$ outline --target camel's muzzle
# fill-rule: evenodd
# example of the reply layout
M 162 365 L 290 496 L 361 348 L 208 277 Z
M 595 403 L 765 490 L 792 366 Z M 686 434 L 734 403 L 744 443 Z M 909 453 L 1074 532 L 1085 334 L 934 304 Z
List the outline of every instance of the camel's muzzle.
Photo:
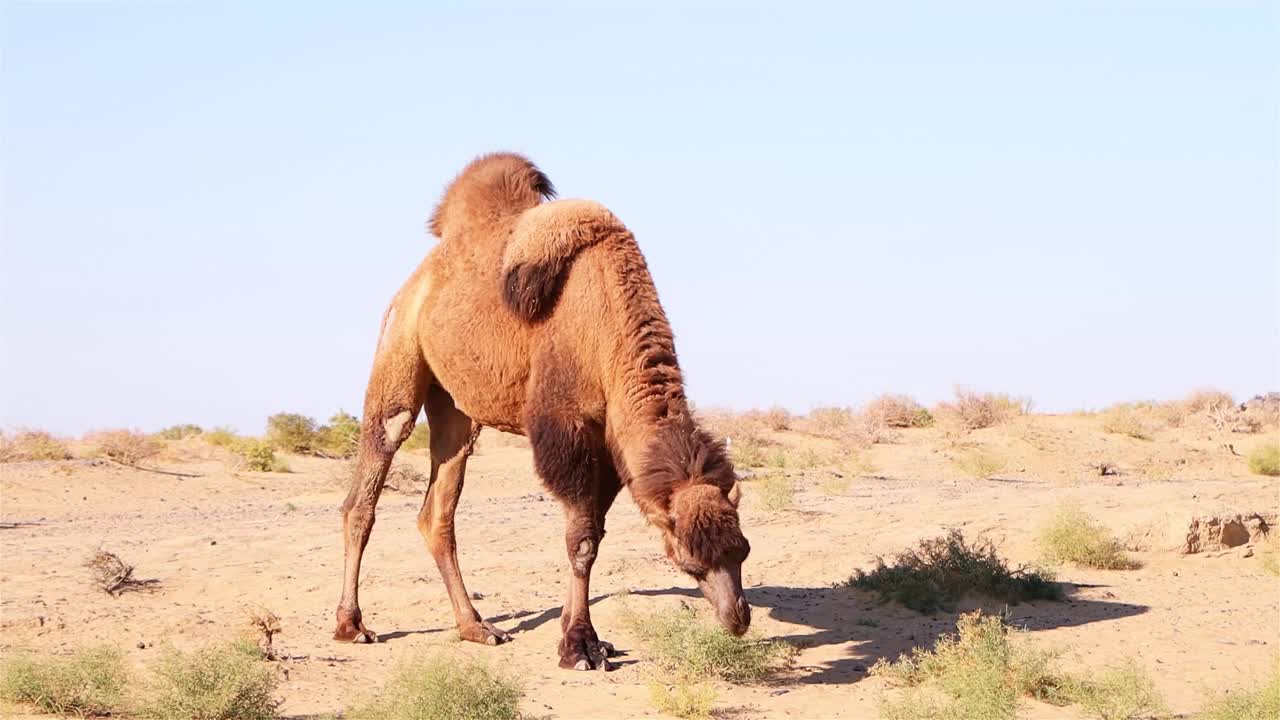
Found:
M 751 618 L 750 607 L 747 602 L 741 586 L 741 567 L 712 570 L 697 581 L 704 596 L 716 610 L 718 618 L 727 631 L 736 636 L 741 636 L 749 629 Z

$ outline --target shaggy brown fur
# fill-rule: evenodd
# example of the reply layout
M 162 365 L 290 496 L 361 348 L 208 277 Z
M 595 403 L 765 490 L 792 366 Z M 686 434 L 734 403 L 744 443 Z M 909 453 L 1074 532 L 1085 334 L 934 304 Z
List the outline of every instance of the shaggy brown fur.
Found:
M 509 637 L 475 612 L 458 568 L 453 521 L 469 455 L 482 425 L 530 436 L 538 475 L 565 507 L 570 586 L 562 616 L 561 666 L 608 669 L 611 646 L 598 639 L 589 615 L 589 577 L 604 531 L 605 514 L 624 484 L 650 522 L 661 530 L 669 557 L 696 580 L 730 631 L 744 633 L 751 617 L 741 590 L 741 565 L 750 549 L 738 526 L 736 477 L 722 445 L 696 426 L 689 412 L 670 328 L 641 253 L 628 229 L 602 205 L 581 199 L 543 203 L 555 194 L 549 179 L 528 160 L 514 154 L 492 154 L 474 160 L 447 189 L 429 224 L 440 241 L 394 298 L 385 315 L 366 396 L 360 451 L 351 491 L 343 508 L 346 562 L 335 638 L 348 641 L 376 641 L 363 624 L 358 601 L 359 564 L 373 524 L 377 498 L 394 452 L 411 431 L 419 409 L 425 407 L 431 430 L 432 473 L 418 526 L 447 586 L 462 638 L 495 645 Z

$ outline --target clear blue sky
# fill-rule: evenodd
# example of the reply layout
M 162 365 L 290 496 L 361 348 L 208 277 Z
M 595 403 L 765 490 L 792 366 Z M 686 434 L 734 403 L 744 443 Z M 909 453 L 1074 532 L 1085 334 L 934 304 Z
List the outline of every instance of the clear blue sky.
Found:
M 423 224 L 444 184 L 474 155 L 499 148 L 525 152 L 565 194 L 606 202 L 636 233 L 657 279 L 695 402 L 733 406 L 856 404 L 887 390 L 938 401 L 957 384 L 1032 396 L 1041 410 L 1062 411 L 1129 399 L 1174 397 L 1203 384 L 1242 395 L 1280 387 L 1278 211 L 1280 19 L 1275 2 L 1202 2 L 868 3 L 858 4 L 524 3 L 447 6 L 283 3 L 3 3 L 3 236 L 0 265 L 0 427 L 37 426 L 64 432 L 191 422 L 259 431 L 267 414 L 285 409 L 326 417 L 340 407 L 358 412 L 383 307 L 433 242 Z

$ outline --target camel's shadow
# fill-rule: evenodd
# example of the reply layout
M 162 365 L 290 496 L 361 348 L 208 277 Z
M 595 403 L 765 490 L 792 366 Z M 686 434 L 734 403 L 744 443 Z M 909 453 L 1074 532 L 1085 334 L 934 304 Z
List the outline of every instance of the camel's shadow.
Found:
M 880 658 L 892 660 L 916 647 L 931 648 L 940 636 L 954 631 L 959 612 L 917 613 L 892 603 L 880 604 L 874 594 L 843 586 L 811 587 L 760 586 L 745 590 L 758 620 L 762 613 L 771 619 L 813 630 L 796 632 L 776 637 L 804 648 L 830 647 L 833 657 L 817 660 L 818 664 L 800 668 L 805 674 L 797 681 L 807 683 L 842 684 L 860 681 Z M 1077 626 L 1129 617 L 1147 612 L 1147 606 L 1072 597 L 1076 587 L 1064 583 L 1064 601 L 1029 601 L 1018 605 L 984 604 L 984 610 L 1005 614 L 1009 625 L 1035 631 Z M 519 623 L 510 629 L 513 634 L 533 629 L 560 617 L 559 606 L 538 612 L 525 612 L 496 617 L 495 621 L 519 619 Z M 681 596 L 702 601 L 698 590 L 678 587 L 653 590 L 632 590 L 632 596 Z M 591 599 L 592 605 L 610 596 L 601 595 Z M 979 608 L 979 603 L 969 603 L 963 609 Z

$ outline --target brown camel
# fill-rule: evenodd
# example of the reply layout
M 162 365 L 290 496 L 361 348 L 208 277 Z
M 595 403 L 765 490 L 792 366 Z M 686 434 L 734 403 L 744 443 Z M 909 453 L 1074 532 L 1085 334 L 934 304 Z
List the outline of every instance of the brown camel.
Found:
M 393 456 L 424 406 L 430 429 L 431 476 L 417 524 L 446 584 L 461 638 L 494 645 L 510 637 L 476 612 L 462 580 L 456 553 L 454 519 L 468 459 L 481 426 L 529 436 L 541 481 L 564 505 L 571 583 L 561 617 L 560 666 L 579 669 L 610 669 L 611 646 L 597 637 L 589 613 L 589 577 L 604 532 L 605 516 L 621 487 L 626 485 L 647 520 L 661 531 L 668 557 L 695 580 L 727 630 L 740 635 L 749 627 L 750 611 L 741 587 L 741 566 L 750 548 L 738 525 L 736 476 L 722 444 L 697 426 L 688 407 L 670 328 L 642 255 L 630 231 L 602 205 L 586 200 L 555 200 L 551 181 L 528 160 L 512 153 L 478 157 L 449 185 L 429 224 L 440 241 L 396 295 L 385 314 L 366 395 L 358 461 L 351 489 L 343 507 L 345 570 L 335 640 L 373 643 L 378 637 L 364 626 L 357 596 L 361 558 L 373 525 L 376 504 Z

